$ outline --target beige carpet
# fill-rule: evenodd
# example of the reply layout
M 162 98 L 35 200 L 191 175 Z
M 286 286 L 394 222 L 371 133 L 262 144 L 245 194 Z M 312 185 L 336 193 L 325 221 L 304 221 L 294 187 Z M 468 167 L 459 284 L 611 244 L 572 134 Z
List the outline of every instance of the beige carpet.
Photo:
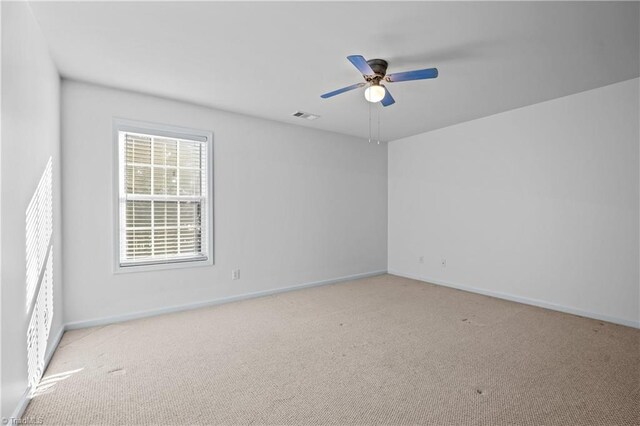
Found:
M 640 423 L 640 330 L 386 275 L 377 277 L 101 327 L 67 332 L 52 360 L 39 391 L 24 416 L 49 424 L 316 424 L 551 425 L 631 425 Z

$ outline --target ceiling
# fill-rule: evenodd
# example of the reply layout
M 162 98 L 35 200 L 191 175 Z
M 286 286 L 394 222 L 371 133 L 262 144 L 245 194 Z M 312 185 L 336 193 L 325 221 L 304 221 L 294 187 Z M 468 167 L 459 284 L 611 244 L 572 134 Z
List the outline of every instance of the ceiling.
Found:
M 639 76 L 639 3 L 469 2 L 301 2 L 116 2 L 31 2 L 32 9 L 41 27 L 62 76 L 196 103 L 234 112 L 366 138 L 369 133 L 369 106 L 359 89 L 325 100 L 319 95 L 363 80 L 360 74 L 345 58 L 352 54 L 389 60 L 389 73 L 436 66 L 440 73 L 438 79 L 388 84 L 397 104 L 384 108 L 373 106 L 373 123 L 379 110 L 381 139 L 392 140 L 586 90 Z M 290 116 L 299 110 L 322 116 L 314 122 Z

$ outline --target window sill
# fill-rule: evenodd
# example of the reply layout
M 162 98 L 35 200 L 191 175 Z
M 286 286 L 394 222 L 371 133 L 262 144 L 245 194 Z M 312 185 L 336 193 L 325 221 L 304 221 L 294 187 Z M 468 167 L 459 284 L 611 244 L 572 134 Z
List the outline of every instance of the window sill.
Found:
M 200 267 L 213 266 L 213 259 L 210 258 L 205 260 L 194 260 L 176 261 L 164 263 L 138 264 L 134 264 L 123 266 L 118 263 L 115 265 L 114 272 L 116 274 L 122 274 L 138 272 L 151 272 L 161 270 L 179 269 Z

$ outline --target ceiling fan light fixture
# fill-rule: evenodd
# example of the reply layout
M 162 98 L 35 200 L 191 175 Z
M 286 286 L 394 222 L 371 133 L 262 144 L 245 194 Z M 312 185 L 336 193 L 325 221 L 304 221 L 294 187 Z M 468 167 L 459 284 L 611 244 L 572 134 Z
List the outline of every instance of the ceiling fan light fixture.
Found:
M 373 84 L 365 89 L 364 95 L 366 100 L 372 103 L 376 103 L 381 101 L 386 95 L 386 91 L 384 87 L 378 84 Z

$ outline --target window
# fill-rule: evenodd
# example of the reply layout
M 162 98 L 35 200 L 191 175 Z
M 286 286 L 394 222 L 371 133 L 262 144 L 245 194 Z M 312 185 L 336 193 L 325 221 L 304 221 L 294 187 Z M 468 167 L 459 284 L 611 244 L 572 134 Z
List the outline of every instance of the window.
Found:
M 26 211 L 25 225 L 26 257 L 26 304 L 25 308 L 26 316 L 30 318 L 27 330 L 27 361 L 28 385 L 33 396 L 44 372 L 46 351 L 53 318 L 53 243 L 52 239 L 53 231 L 53 191 L 52 158 L 50 157 Z
M 118 153 L 118 262 L 115 269 L 122 270 L 143 266 L 175 264 L 189 262 L 201 262 L 212 265 L 211 234 L 211 160 L 210 156 L 212 139 L 210 133 L 194 130 L 116 121 Z

